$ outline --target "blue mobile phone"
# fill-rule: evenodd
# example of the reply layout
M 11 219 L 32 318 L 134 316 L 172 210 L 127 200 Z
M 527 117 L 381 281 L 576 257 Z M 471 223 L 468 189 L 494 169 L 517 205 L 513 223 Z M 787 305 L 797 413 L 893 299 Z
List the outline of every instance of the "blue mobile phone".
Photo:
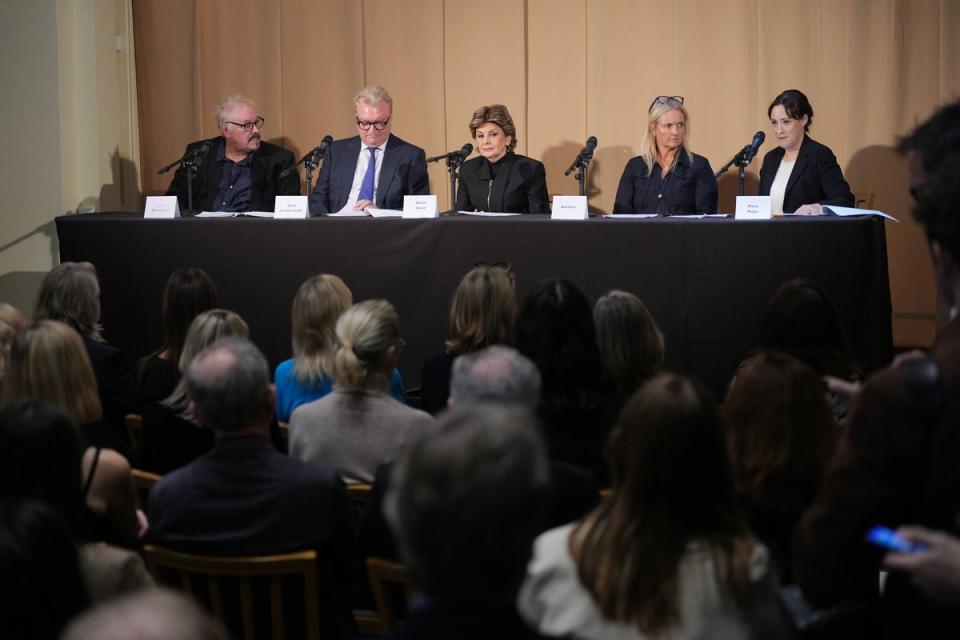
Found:
M 866 537 L 867 541 L 884 548 L 902 553 L 914 553 L 925 550 L 925 546 L 921 544 L 912 542 L 904 538 L 891 529 L 883 526 L 876 526 L 868 532 Z

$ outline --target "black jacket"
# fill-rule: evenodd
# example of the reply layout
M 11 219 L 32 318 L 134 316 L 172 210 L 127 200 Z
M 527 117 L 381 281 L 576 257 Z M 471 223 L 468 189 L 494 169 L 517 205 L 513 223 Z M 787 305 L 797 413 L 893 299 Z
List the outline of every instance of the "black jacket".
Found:
M 662 184 L 662 197 L 656 198 L 656 193 L 650 194 L 659 177 L 647 171 L 645 160 L 640 156 L 632 158 L 625 167 L 617 191 L 613 213 L 656 213 L 661 215 L 717 213 L 717 183 L 708 159 L 694 153 L 692 166 L 685 151 L 679 154 L 676 164 Z M 655 164 L 654 171 L 659 171 L 659 165 Z
M 261 141 L 260 146 L 253 154 L 251 183 L 250 206 L 252 211 L 273 211 L 275 195 L 300 195 L 299 173 L 293 168 L 295 162 L 293 154 L 284 148 Z M 224 143 L 222 137 L 217 137 L 188 144 L 185 154 L 198 148 L 205 143 L 210 143 L 210 148 L 199 167 L 192 184 L 194 211 L 210 211 L 220 186 L 222 164 L 216 160 L 218 147 Z M 188 210 L 187 174 L 182 164 L 177 170 L 166 195 L 178 196 L 180 210 Z
M 546 179 L 544 165 L 539 161 L 510 152 L 503 158 L 493 179 L 488 161 L 480 156 L 464 163 L 461 168 L 457 200 L 457 210 L 474 211 L 548 214 Z
M 802 205 L 816 203 L 849 207 L 854 207 L 854 198 L 832 151 L 826 146 L 805 135 L 785 190 L 783 205 L 783 213 L 793 213 Z M 785 152 L 784 148 L 778 147 L 765 154 L 760 172 L 759 195 L 769 195 L 771 187 Z

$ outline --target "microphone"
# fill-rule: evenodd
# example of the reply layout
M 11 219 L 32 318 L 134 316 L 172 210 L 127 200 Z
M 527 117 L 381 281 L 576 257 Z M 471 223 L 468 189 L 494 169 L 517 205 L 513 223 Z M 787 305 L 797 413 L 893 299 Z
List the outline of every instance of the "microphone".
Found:
M 592 159 L 594 151 L 598 143 L 596 136 L 590 136 L 572 164 L 564 173 L 566 177 L 575 169 L 579 166 L 587 166 Z
M 765 140 L 765 133 L 762 131 L 757 131 L 750 145 L 745 148 L 745 152 L 743 156 L 743 160 L 744 164 L 749 164 L 755 156 L 759 148 Z
M 449 153 L 429 158 L 425 161 L 429 163 L 450 158 L 457 158 L 457 162 L 462 162 L 473 152 L 473 144 L 467 143 L 458 150 L 449 152 Z
M 316 165 L 324 157 L 329 146 L 333 140 L 332 136 L 328 135 L 321 140 L 320 145 L 307 152 L 294 166 L 299 166 L 304 164 L 308 161 Z
M 163 174 L 167 172 L 175 166 L 184 162 L 189 162 L 193 164 L 199 164 L 205 157 L 213 144 L 208 140 L 203 142 L 197 147 L 187 152 L 179 159 L 165 166 L 158 171 L 158 174 Z

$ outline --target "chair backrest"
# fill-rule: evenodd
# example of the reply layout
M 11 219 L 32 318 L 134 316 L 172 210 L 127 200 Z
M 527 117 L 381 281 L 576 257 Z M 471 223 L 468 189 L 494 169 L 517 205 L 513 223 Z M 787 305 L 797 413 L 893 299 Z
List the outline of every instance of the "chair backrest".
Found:
M 142 415 L 131 413 L 124 416 L 125 423 L 129 440 L 135 456 L 140 457 L 142 441 L 141 430 L 143 419 Z
M 359 532 L 368 501 L 373 487 L 371 483 L 348 483 L 346 485 L 348 496 L 350 500 L 354 517 L 355 531 Z
M 144 547 L 147 564 L 157 581 L 179 587 L 196 598 L 230 629 L 240 628 L 243 640 L 252 640 L 257 637 L 255 615 L 263 608 L 255 604 L 254 579 L 261 578 L 268 582 L 269 602 L 270 637 L 274 640 L 285 639 L 284 594 L 284 577 L 299 576 L 302 580 L 303 610 L 305 614 L 304 630 L 296 632 L 297 636 L 313 640 L 320 639 L 320 620 L 318 602 L 317 556 L 315 550 L 273 555 L 233 557 L 206 556 L 182 553 L 149 544 Z M 230 607 L 224 595 L 236 588 L 239 595 L 239 607 Z
M 382 629 L 386 632 L 391 632 L 396 629 L 399 621 L 398 608 L 398 603 L 410 604 L 415 594 L 409 575 L 407 567 L 400 563 L 380 557 L 367 557 L 366 562 L 368 576 L 377 612 Z M 403 599 L 398 598 L 398 592 L 402 593 Z
M 150 490 L 154 484 L 162 478 L 161 475 L 140 469 L 132 468 L 131 473 L 140 503 L 142 507 L 146 506 Z
M 876 195 L 874 192 L 854 192 L 854 204 L 855 208 L 869 209 L 873 209 L 875 201 Z

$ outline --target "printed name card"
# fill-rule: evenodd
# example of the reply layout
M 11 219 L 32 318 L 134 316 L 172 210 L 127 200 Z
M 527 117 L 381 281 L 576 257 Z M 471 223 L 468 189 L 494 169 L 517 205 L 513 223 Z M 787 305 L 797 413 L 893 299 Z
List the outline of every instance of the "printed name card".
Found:
M 766 220 L 772 218 L 772 200 L 770 196 L 737 196 L 736 201 L 735 219 L 740 220 Z
M 309 217 L 308 206 L 308 196 L 301 196 L 279 195 L 275 197 L 275 202 L 274 219 L 301 219 Z
M 557 195 L 553 197 L 552 206 L 551 219 L 568 220 L 584 220 L 588 218 L 587 196 L 569 196 Z
M 148 196 L 145 203 L 144 218 L 166 219 L 179 218 L 180 214 L 178 199 L 176 196 Z
M 404 219 L 425 218 L 438 218 L 437 195 L 405 195 L 402 216 Z

